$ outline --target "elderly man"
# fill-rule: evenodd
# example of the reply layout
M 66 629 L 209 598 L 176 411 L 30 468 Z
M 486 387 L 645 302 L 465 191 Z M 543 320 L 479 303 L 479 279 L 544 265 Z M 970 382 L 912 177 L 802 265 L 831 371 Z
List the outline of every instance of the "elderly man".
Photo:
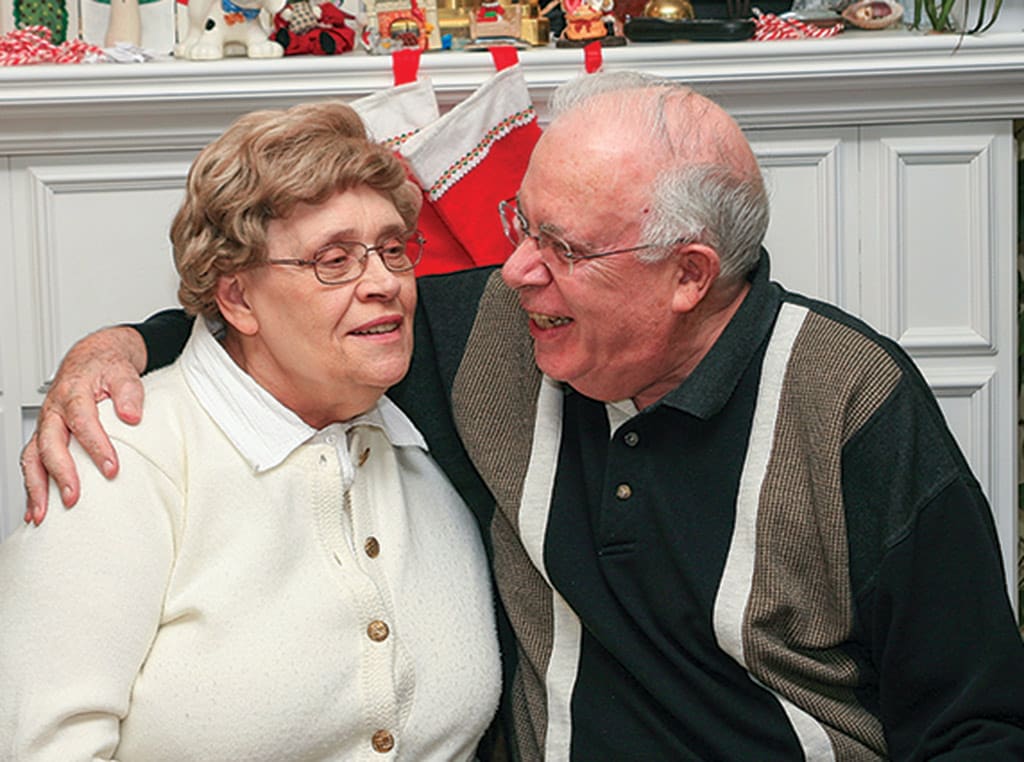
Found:
M 721 108 L 686 88 L 637 75 L 588 76 L 555 96 L 555 118 L 535 149 L 518 196 L 502 204 L 503 224 L 517 248 L 499 273 L 485 270 L 421 279 L 414 366 L 393 397 L 411 416 L 482 525 L 505 615 L 505 734 L 516 759 L 595 760 L 988 759 L 1024 759 L 1024 651 L 1005 592 L 989 508 L 917 369 L 898 347 L 836 308 L 792 294 L 770 281 L 768 256 L 759 248 L 769 219 L 767 199 L 755 159 L 739 128 Z M 31 518 L 38 520 L 45 487 L 43 461 L 71 504 L 79 489 L 63 450 L 70 425 L 109 475 L 116 471 L 116 455 L 93 421 L 93 398 L 111 394 L 127 418 L 138 418 L 141 402 L 133 368 L 164 359 L 183 321 L 165 313 L 142 327 L 147 346 L 127 327 L 89 337 L 69 354 L 24 458 Z

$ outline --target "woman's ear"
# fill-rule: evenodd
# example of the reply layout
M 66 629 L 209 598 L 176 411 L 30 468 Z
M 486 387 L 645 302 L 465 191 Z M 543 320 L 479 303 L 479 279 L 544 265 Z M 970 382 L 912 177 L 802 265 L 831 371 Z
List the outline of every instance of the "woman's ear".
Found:
M 720 272 L 720 260 L 716 250 L 704 244 L 694 243 L 681 245 L 674 254 L 678 259 L 676 290 L 672 300 L 672 306 L 675 311 L 681 313 L 691 312 L 698 306 L 708 293 L 717 279 Z
M 247 299 L 247 293 L 248 281 L 244 272 L 220 276 L 218 279 L 215 297 L 220 312 L 226 322 L 243 335 L 254 335 L 258 330 L 258 321 L 252 308 Z

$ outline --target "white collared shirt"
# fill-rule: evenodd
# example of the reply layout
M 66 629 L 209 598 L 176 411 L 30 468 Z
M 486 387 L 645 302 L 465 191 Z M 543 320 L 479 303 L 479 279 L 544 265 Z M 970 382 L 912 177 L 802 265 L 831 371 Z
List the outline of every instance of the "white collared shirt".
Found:
M 234 362 L 214 335 L 217 325 L 200 318 L 195 321 L 192 338 L 181 358 L 181 363 L 190 386 L 202 405 L 257 472 L 265 471 L 279 464 L 298 446 L 316 436 L 331 444 L 337 444 L 346 488 L 351 486 L 354 471 L 345 442 L 345 435 L 356 425 L 366 424 L 381 427 L 394 447 L 418 447 L 427 452 L 427 445 L 421 433 L 402 411 L 384 395 L 369 411 L 350 420 L 330 425 L 319 432 L 282 404 Z

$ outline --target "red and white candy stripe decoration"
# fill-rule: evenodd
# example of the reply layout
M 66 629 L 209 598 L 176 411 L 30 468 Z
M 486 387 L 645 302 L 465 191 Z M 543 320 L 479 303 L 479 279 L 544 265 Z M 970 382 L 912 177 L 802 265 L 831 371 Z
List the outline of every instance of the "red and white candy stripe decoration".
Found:
M 101 48 L 77 39 L 67 41 L 58 46 L 51 43 L 52 31 L 44 26 L 32 25 L 0 36 L 0 66 L 10 66 L 43 63 L 81 63 L 88 55 L 102 59 L 104 54 Z
M 783 19 L 774 14 L 768 13 L 762 13 L 759 9 L 753 8 L 755 31 L 752 39 L 756 41 L 787 40 L 814 38 L 825 38 L 835 36 L 843 30 L 843 25 L 839 23 L 826 27 L 817 27 L 795 19 Z

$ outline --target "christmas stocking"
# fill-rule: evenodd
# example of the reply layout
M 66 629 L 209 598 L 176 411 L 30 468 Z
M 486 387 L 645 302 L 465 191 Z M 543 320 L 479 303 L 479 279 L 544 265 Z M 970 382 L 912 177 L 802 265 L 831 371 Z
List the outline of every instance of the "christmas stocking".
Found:
M 461 244 L 475 265 L 501 264 L 513 249 L 504 235 L 497 209 L 499 202 L 515 196 L 525 171 L 530 154 L 541 132 L 521 68 L 513 64 L 500 70 L 467 99 L 405 141 L 398 147 L 439 216 Z M 501 68 L 504 51 L 492 51 L 497 65 Z
M 439 120 L 439 111 L 432 86 L 428 78 L 417 79 L 419 49 L 393 54 L 396 85 L 392 88 L 353 101 L 349 104 L 362 118 L 371 138 L 396 150 L 419 130 Z M 426 239 L 423 258 L 415 270 L 417 275 L 449 272 L 474 266 L 474 262 L 457 238 L 452 234 L 424 193 L 424 202 L 417 226 Z

